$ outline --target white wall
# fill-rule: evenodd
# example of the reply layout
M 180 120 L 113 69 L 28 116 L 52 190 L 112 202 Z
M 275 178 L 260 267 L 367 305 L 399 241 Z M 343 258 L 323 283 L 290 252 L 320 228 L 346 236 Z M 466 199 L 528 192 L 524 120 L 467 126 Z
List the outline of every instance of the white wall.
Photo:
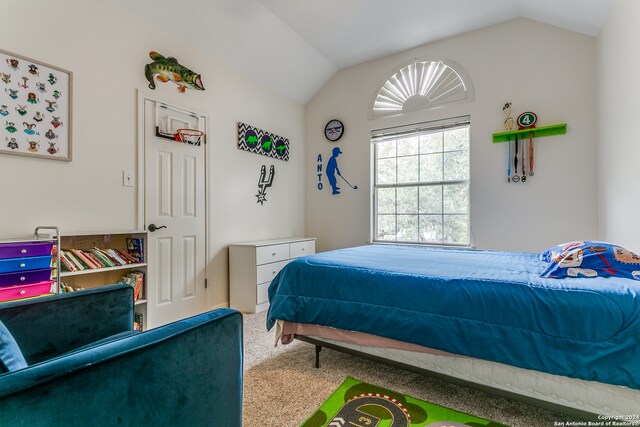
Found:
M 235 74 L 223 65 L 182 41 L 124 12 L 109 2 L 86 0 L 39 1 L 35 0 L 3 0 L 0 9 L 3 20 L 0 31 L 3 49 L 70 70 L 73 74 L 73 161 L 69 163 L 0 154 L 0 237 L 30 236 L 35 226 L 56 224 L 64 231 L 133 229 L 137 227 L 136 188 L 122 187 L 122 170 L 136 171 L 137 89 L 149 91 L 144 74 L 144 64 L 151 62 L 147 53 L 152 50 L 178 58 L 181 63 L 201 74 L 207 91 L 179 94 L 174 84 L 159 84 L 153 95 L 210 114 L 209 154 L 210 182 L 209 260 L 207 274 L 211 291 L 208 295 L 209 306 L 228 302 L 227 245 L 233 241 L 300 235 L 304 234 L 304 108 L 295 103 Z M 289 138 L 291 145 L 290 162 L 284 162 L 240 151 L 236 147 L 236 121 L 242 121 Z M 276 164 L 276 174 L 273 186 L 267 191 L 268 201 L 262 206 L 256 203 L 257 184 L 261 164 Z
M 640 148 L 637 130 L 640 94 L 640 81 L 637 74 L 640 69 L 640 56 L 637 52 L 637 44 L 640 39 L 640 2 L 633 0 L 617 0 L 613 3 L 598 40 L 598 94 L 599 98 L 598 155 L 600 222 L 600 232 L 602 239 L 624 246 L 640 254 L 640 227 L 637 222 L 640 215 L 640 200 L 638 196 Z
M 474 242 L 477 248 L 521 251 L 538 251 L 566 240 L 597 238 L 596 117 L 596 38 L 523 19 L 518 19 L 340 70 L 306 107 L 306 226 L 307 236 L 318 236 L 318 250 L 324 250 L 362 244 L 370 240 L 370 130 L 463 115 L 471 116 L 471 213 Z M 469 74 L 476 95 L 473 102 L 406 114 L 401 117 L 369 120 L 368 113 L 375 90 L 404 62 L 421 56 L 443 56 L 456 62 Z M 492 144 L 491 134 L 503 130 L 502 104 L 512 101 L 514 117 L 527 109 L 538 113 L 539 126 L 568 122 L 568 134 L 536 139 L 535 176 L 523 184 L 506 184 L 506 144 Z M 326 164 L 332 145 L 323 136 L 324 125 L 331 118 L 340 118 L 345 126 L 345 135 L 337 144 L 344 153 L 338 159 L 341 172 L 359 190 L 346 190 L 333 197 L 329 190 L 317 191 L 316 160 L 318 153 L 322 153 Z

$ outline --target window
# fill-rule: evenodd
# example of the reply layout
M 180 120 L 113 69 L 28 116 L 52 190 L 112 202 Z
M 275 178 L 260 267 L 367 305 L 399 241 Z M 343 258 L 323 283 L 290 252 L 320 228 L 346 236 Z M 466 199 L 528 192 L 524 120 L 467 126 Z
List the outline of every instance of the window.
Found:
M 373 206 L 374 242 L 399 242 L 469 246 L 470 242 L 469 183 L 469 121 L 467 117 L 462 119 L 419 125 L 407 128 L 373 132 L 372 139 L 374 154 L 374 201 Z
M 462 68 L 454 62 L 445 58 L 423 58 L 413 60 L 405 64 L 385 82 L 381 85 L 375 95 L 370 113 L 372 118 L 400 114 L 404 112 L 431 108 L 457 102 L 469 101 L 473 99 L 473 91 L 470 80 Z

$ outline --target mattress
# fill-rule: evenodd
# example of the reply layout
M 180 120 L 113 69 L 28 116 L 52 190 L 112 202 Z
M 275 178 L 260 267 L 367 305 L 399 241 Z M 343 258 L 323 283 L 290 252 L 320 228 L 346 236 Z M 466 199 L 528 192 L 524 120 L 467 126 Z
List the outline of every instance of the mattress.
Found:
M 271 329 L 276 319 L 301 323 L 315 324 L 377 335 L 452 353 L 548 373 L 640 389 L 640 281 L 625 279 L 589 278 L 544 279 L 538 276 L 547 265 L 536 254 L 416 247 L 396 245 L 369 245 L 322 253 L 292 261 L 274 279 L 269 289 L 270 306 L 266 326 Z

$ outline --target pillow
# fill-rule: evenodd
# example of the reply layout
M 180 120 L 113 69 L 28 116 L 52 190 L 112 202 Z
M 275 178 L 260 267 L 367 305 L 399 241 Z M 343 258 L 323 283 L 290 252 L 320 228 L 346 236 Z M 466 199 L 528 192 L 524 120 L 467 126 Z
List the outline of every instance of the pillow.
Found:
M 581 246 L 586 243 L 583 241 L 573 241 L 571 242 L 563 243 L 555 246 L 548 249 L 540 255 L 540 259 L 547 262 L 550 262 L 552 257 L 554 257 L 563 252 L 572 249 L 572 248 Z M 590 243 L 600 243 L 602 242 L 597 242 L 587 241 Z
M 24 357 L 15 340 L 9 331 L 0 320 L 0 372 L 9 372 L 24 368 L 28 366 Z
M 574 241 L 555 246 L 541 254 L 541 259 L 549 262 L 549 266 L 539 276 L 556 278 L 565 277 L 619 277 L 640 280 L 640 257 L 632 252 L 619 246 L 604 242 L 592 241 Z

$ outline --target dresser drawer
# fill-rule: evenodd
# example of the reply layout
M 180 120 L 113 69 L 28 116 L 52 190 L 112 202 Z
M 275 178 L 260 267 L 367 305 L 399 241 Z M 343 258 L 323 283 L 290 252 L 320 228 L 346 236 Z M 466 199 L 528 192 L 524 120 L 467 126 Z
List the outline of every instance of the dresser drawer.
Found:
M 258 266 L 256 271 L 257 279 L 256 284 L 261 284 L 266 282 L 270 282 L 277 274 L 288 262 L 288 260 L 274 263 L 266 264 Z
M 281 244 L 264 246 L 260 246 L 256 248 L 256 265 L 260 265 L 289 259 L 289 244 L 287 243 L 285 244 Z
M 0 274 L 0 286 L 4 287 L 9 286 L 23 285 L 50 280 L 51 276 L 51 269 L 47 268 L 47 269 L 36 270 L 21 272 L 17 272 Z
M 20 258 L 0 259 L 0 273 L 14 272 L 50 268 L 51 264 L 52 256 L 47 256 Z
M 52 252 L 53 242 L 19 242 L 17 243 L 8 243 L 0 244 L 0 259 L 13 258 L 27 257 L 51 255 Z
M 32 297 L 48 294 L 51 292 L 52 281 L 48 280 L 49 281 L 44 281 L 27 285 L 12 286 L 0 288 L 0 302 Z
M 267 302 L 268 300 L 268 290 L 270 283 L 271 282 L 266 282 L 268 283 L 263 283 L 257 286 L 257 304 L 261 304 Z
M 315 254 L 315 243 L 314 239 L 309 241 L 304 241 L 292 243 L 290 245 L 290 258 L 298 258 L 306 255 Z
M 268 290 L 272 281 L 291 260 L 315 252 L 315 238 L 300 236 L 293 237 L 243 242 L 229 245 L 229 301 L 230 307 L 246 312 L 256 313 L 267 309 L 269 305 L 268 296 Z

